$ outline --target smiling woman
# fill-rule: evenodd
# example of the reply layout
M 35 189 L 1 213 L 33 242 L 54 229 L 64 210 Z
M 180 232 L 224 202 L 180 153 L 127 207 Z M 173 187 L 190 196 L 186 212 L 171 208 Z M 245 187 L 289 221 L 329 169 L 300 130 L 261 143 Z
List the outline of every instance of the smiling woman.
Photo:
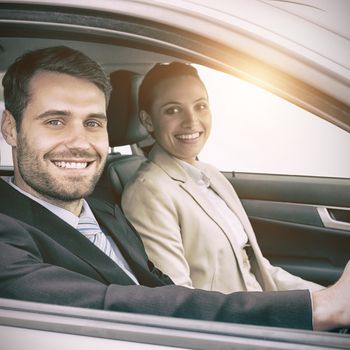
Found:
M 253 230 L 235 191 L 225 177 L 211 165 L 198 161 L 198 156 L 210 134 L 211 114 L 207 91 L 196 70 L 191 66 L 176 61 L 169 64 L 157 64 L 146 74 L 139 88 L 139 106 L 141 122 L 155 139 L 155 144 L 149 154 L 147 161 L 142 164 L 124 190 L 122 197 L 122 207 L 126 215 L 141 235 L 147 253 L 151 260 L 177 284 L 192 288 L 229 293 L 236 291 L 261 291 L 301 289 L 320 290 L 322 286 L 304 280 L 270 264 L 262 255 Z

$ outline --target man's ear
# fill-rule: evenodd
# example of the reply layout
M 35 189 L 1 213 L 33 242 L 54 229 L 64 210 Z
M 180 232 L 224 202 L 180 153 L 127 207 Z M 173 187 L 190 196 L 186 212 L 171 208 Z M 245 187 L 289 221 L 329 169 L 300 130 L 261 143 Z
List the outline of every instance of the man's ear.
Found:
M 142 110 L 140 112 L 140 118 L 141 122 L 150 134 L 151 133 L 155 130 L 154 129 L 153 124 L 151 118 L 151 117 L 146 111 Z
M 1 129 L 3 136 L 5 140 L 9 145 L 13 147 L 17 146 L 17 135 L 16 122 L 13 116 L 8 110 L 4 110 L 3 113 L 1 124 Z

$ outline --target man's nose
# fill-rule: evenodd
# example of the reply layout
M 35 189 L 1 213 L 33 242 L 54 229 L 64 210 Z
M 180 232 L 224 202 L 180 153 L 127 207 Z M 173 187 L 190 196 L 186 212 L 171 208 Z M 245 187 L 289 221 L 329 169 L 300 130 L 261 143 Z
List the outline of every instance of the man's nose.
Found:
M 90 145 L 89 139 L 87 134 L 86 129 L 83 125 L 75 125 L 70 127 L 66 134 L 65 143 L 68 148 L 85 149 L 89 149 Z

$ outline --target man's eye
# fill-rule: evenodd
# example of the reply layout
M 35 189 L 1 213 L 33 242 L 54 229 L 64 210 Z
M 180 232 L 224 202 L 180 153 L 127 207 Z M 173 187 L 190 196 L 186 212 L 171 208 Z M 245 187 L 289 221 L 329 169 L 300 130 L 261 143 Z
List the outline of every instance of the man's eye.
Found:
M 63 122 L 59 120 L 48 120 L 46 124 L 54 126 L 63 125 Z
M 101 123 L 100 123 L 96 121 L 87 121 L 86 124 L 86 126 L 91 127 L 97 127 L 101 126 Z

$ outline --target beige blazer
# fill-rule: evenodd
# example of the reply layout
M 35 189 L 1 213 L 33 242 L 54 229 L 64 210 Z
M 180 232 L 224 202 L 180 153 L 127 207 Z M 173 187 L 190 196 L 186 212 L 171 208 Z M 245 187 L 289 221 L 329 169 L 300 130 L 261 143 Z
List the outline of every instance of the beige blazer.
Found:
M 225 293 L 236 291 L 250 290 L 247 278 L 242 271 L 244 262 L 241 251 L 235 239 L 235 233 L 217 214 L 212 204 L 198 191 L 197 186 L 173 157 L 163 150 L 160 146 L 155 145 L 149 156 L 149 160 L 144 163 L 126 186 L 122 196 L 122 207 L 125 214 L 141 235 L 147 253 L 156 266 L 171 277 L 176 284 L 185 286 L 218 291 Z M 264 290 L 269 291 L 298 289 L 318 290 L 323 287 L 295 276 L 280 268 L 271 265 L 268 260 L 263 257 L 256 240 L 251 224 L 237 195 L 229 181 L 214 167 L 199 161 L 198 165 L 210 178 L 211 187 L 225 201 L 228 206 L 238 217 L 243 225 L 253 252 L 250 260 L 253 273 Z

